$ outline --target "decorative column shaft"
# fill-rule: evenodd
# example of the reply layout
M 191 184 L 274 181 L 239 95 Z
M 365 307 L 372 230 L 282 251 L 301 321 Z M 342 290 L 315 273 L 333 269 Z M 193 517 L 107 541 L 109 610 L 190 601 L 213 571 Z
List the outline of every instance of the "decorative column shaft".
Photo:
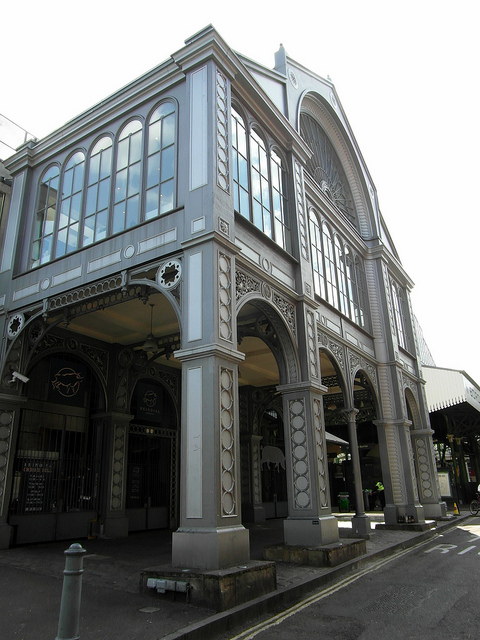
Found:
M 361 535 L 366 535 L 371 531 L 370 519 L 365 512 L 363 494 L 363 489 L 361 475 L 361 470 L 357 436 L 356 417 L 358 410 L 354 408 L 343 410 L 343 412 L 347 418 L 348 426 L 350 450 L 354 474 L 355 502 L 355 515 L 352 519 L 352 529 L 354 533 Z

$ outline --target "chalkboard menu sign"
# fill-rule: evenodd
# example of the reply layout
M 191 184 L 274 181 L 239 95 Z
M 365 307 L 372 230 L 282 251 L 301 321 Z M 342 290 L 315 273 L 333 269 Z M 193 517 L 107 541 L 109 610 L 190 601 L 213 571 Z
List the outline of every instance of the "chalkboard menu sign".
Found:
M 31 460 L 24 460 L 21 469 L 22 473 L 21 477 L 20 498 L 23 508 L 23 512 L 28 513 L 49 511 L 51 505 L 49 504 L 52 493 L 52 485 L 54 466 L 55 462 L 51 460 L 44 460 L 35 459 Z

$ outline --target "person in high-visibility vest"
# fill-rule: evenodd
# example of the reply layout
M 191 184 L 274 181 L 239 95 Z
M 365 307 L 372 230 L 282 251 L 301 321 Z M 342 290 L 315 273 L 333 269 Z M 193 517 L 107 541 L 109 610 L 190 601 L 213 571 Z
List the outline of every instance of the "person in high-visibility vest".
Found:
M 380 501 L 382 510 L 385 506 L 385 502 L 384 487 L 382 482 L 378 481 L 375 486 L 375 488 L 373 492 L 374 500 L 377 496 Z

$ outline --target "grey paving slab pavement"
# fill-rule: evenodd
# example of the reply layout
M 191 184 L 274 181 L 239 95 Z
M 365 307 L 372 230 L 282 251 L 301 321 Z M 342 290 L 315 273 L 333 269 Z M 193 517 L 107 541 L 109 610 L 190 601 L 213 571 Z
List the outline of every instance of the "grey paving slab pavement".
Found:
M 389 555 L 439 533 L 444 529 L 458 524 L 470 515 L 465 512 L 451 520 L 437 523 L 435 529 L 424 532 L 405 530 L 377 530 L 367 542 L 367 554 L 336 568 L 318 568 L 277 563 L 277 591 L 223 613 L 187 604 L 182 593 L 173 598 L 171 593 L 160 595 L 153 590 L 140 593 L 140 577 L 142 569 L 169 564 L 171 560 L 171 531 L 158 531 L 138 533 L 123 539 L 99 538 L 79 541 L 85 549 L 79 637 L 83 640 L 114 640 L 209 639 L 258 616 L 277 612 L 297 602 L 309 592 L 331 583 L 373 559 Z M 64 552 L 73 541 L 28 545 L 0 551 L 0 640 L 56 640 L 65 562 Z M 276 520 L 249 525 L 252 559 L 262 559 L 263 547 L 282 543 L 283 538 L 283 522 Z M 338 515 L 341 533 L 348 533 L 349 514 Z M 373 520 L 380 520 L 380 514 L 374 514 Z

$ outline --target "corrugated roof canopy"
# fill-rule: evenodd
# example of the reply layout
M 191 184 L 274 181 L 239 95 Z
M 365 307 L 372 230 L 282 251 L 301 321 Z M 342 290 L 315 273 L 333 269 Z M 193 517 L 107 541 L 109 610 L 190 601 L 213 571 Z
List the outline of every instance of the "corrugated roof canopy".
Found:
M 426 382 L 426 393 L 428 409 L 429 413 L 463 403 L 468 403 L 480 413 L 480 387 L 463 371 L 454 370 L 435 367 L 423 367 L 421 371 Z

